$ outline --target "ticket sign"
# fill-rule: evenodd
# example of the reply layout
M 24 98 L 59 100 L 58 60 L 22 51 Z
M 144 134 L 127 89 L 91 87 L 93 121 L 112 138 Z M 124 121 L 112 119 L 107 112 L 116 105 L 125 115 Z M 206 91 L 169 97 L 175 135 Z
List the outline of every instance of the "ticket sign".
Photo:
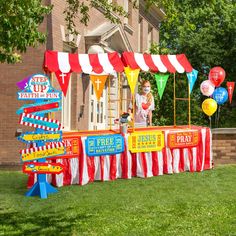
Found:
M 169 133 L 168 136 L 168 147 L 171 148 L 181 148 L 197 146 L 199 142 L 199 135 L 198 131 L 187 131 L 185 132 L 177 132 Z
M 163 149 L 164 145 L 164 136 L 163 132 L 159 131 L 155 131 L 151 132 L 136 132 L 131 134 L 128 138 L 128 147 L 129 149 L 132 153 L 143 152 L 159 151 Z
M 40 147 L 25 149 L 24 149 L 20 151 L 22 160 L 23 162 L 37 160 L 44 158 L 56 156 L 65 154 L 65 149 L 64 144 L 60 143 L 58 144 L 60 145 L 47 145 Z
M 43 74 L 36 74 L 31 76 L 28 82 L 28 84 L 26 88 L 20 92 L 18 92 L 18 99 L 21 100 L 25 100 L 44 99 L 48 100 L 55 99 L 61 99 L 61 92 L 57 90 L 56 90 L 52 87 L 51 86 L 50 82 L 49 77 Z
M 87 138 L 85 142 L 86 146 L 86 153 L 88 156 L 92 156 L 109 155 L 120 153 L 124 151 L 124 137 L 118 134 L 114 134 L 116 135 L 109 135 L 95 136 L 91 136 Z
M 27 132 L 23 134 L 18 137 L 18 140 L 23 142 L 26 143 L 31 143 L 40 141 L 51 142 L 61 141 L 62 139 L 62 131 L 57 131 L 53 132 L 47 131 L 42 132 L 44 133 L 31 132 Z
M 24 163 L 23 167 L 23 171 L 24 173 L 28 173 L 47 174 L 59 174 L 63 172 L 63 165 L 59 163 L 43 163 L 27 162 L 29 163 Z
M 36 114 L 44 113 L 53 112 L 61 110 L 61 102 L 59 101 L 55 101 L 53 102 L 46 102 L 31 104 L 27 104 L 18 109 L 16 113 L 17 114 L 26 113 L 24 114 L 33 113 L 38 113 Z

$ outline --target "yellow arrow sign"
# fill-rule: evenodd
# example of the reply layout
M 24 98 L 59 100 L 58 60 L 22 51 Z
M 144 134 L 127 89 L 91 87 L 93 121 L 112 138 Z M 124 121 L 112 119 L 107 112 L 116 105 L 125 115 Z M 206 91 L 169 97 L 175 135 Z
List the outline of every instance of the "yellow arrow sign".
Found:
M 65 147 L 56 147 L 58 148 L 53 148 L 45 150 L 36 150 L 35 152 L 27 153 L 22 153 L 22 160 L 23 162 L 27 161 L 31 161 L 40 159 L 54 156 L 61 155 L 65 153 Z

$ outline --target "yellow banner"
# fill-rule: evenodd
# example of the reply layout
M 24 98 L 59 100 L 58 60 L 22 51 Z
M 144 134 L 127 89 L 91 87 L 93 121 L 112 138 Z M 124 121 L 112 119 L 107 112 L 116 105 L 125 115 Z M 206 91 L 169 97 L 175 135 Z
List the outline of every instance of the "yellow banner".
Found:
M 136 132 L 131 134 L 128 138 L 128 147 L 129 149 L 132 153 L 143 152 L 159 151 L 163 149 L 164 145 L 164 135 L 162 131 L 153 131 L 151 132 Z
M 22 160 L 23 162 L 27 161 L 31 161 L 44 158 L 60 155 L 65 153 L 65 147 L 57 147 L 59 148 L 55 148 L 44 150 L 40 150 L 35 152 L 22 154 Z
M 100 98 L 102 94 L 105 84 L 106 80 L 108 76 L 109 75 L 90 75 L 90 78 L 92 82 L 95 93 L 98 100 L 100 100 Z
M 131 93 L 134 94 L 136 85 L 137 83 L 140 70 L 141 69 L 132 69 L 129 67 L 125 67 L 124 69 L 128 82 L 128 83 L 130 87 Z

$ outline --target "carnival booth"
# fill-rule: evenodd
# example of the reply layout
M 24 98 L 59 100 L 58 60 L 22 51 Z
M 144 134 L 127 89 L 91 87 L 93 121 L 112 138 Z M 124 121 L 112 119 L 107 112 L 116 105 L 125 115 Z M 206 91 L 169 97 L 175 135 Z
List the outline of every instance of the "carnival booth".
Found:
M 118 178 L 129 179 L 133 177 L 140 177 L 144 178 L 166 174 L 170 174 L 188 171 L 192 172 L 206 170 L 212 168 L 212 141 L 210 128 L 200 127 L 191 125 L 190 96 L 190 83 L 188 87 L 188 99 L 189 121 L 187 125 L 179 127 L 176 123 L 176 101 L 184 98 L 177 98 L 175 92 L 175 73 L 193 73 L 194 70 L 184 54 L 176 55 L 160 55 L 142 54 L 130 52 L 124 52 L 121 56 L 116 52 L 111 53 L 91 54 L 71 54 L 62 52 L 49 51 L 45 52 L 44 69 L 47 74 L 55 74 L 64 94 L 66 94 L 71 72 L 89 74 L 98 100 L 104 86 L 108 74 L 116 72 L 118 75 L 118 92 L 121 88 L 121 73 L 125 73 L 130 87 L 132 104 L 134 105 L 134 96 L 135 88 L 138 79 L 139 71 L 149 71 L 161 73 L 174 73 L 173 108 L 174 122 L 173 126 L 154 126 L 142 128 L 137 128 L 134 126 L 135 120 L 130 121 L 130 127 L 126 133 L 120 129 L 112 129 L 111 123 L 115 121 L 108 119 L 109 125 L 109 130 L 91 130 L 83 131 L 63 132 L 61 143 L 57 148 L 65 147 L 65 153 L 46 157 L 46 162 L 52 165 L 57 165 L 61 167 L 61 171 L 57 173 L 49 172 L 45 172 L 46 176 L 48 182 L 57 187 L 75 184 L 84 185 L 96 180 L 105 181 L 114 180 Z M 29 171 L 25 173 L 31 173 L 29 178 L 28 187 L 32 186 L 37 180 L 41 173 L 36 171 L 36 175 Z M 120 117 L 122 111 L 121 107 L 122 99 L 119 92 L 117 100 Z M 110 105 L 110 86 L 108 83 L 108 102 Z M 25 162 L 25 169 L 30 167 Z

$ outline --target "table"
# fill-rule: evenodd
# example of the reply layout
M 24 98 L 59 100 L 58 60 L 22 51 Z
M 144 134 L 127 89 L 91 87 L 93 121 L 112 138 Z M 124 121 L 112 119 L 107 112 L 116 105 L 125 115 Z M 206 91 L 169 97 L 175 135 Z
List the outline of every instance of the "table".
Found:
M 164 148 L 160 151 L 132 153 L 128 150 L 127 140 L 130 133 L 124 135 L 125 145 L 124 152 L 114 155 L 108 155 L 92 157 L 88 157 L 85 152 L 85 141 L 88 135 L 111 133 L 117 132 L 115 131 L 69 132 L 65 132 L 63 135 L 63 139 L 70 139 L 77 140 L 80 152 L 72 158 L 67 158 L 52 160 L 50 161 L 62 163 L 66 168 L 64 172 L 58 175 L 52 174 L 47 175 L 47 180 L 55 186 L 59 187 L 73 184 L 84 185 L 97 180 L 102 181 L 110 181 L 118 178 L 129 179 L 136 177 L 146 178 L 166 174 L 173 174 L 183 172 L 185 171 L 196 172 L 212 169 L 213 165 L 212 144 L 212 136 L 211 131 L 208 127 L 191 126 L 190 129 L 186 126 L 178 126 L 176 127 L 168 126 L 166 127 L 152 127 L 135 129 L 138 131 L 146 131 L 144 132 L 159 130 L 164 131 L 165 144 Z M 168 148 L 168 134 L 172 132 L 184 132 L 190 130 L 197 130 L 199 134 L 199 141 L 196 147 L 172 148 Z M 32 186 L 37 179 L 37 175 L 31 174 L 28 181 L 28 187 Z

